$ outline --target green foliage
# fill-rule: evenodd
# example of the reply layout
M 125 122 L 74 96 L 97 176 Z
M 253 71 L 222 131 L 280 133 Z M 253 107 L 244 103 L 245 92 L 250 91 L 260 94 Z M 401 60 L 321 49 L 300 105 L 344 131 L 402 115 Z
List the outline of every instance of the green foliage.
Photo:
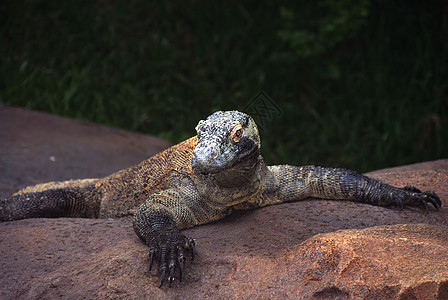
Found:
M 305 57 L 324 53 L 340 42 L 357 33 L 362 26 L 365 25 L 368 15 L 370 2 L 366 0 L 352 1 L 354 0 L 341 0 L 337 1 L 329 0 L 323 0 L 317 2 L 303 3 L 304 7 L 298 10 L 291 9 L 284 7 L 280 7 L 280 13 L 281 17 L 284 21 L 286 28 L 279 31 L 278 35 L 280 39 L 288 43 L 290 48 L 300 57 Z M 317 18 L 303 18 L 303 11 L 305 11 L 311 16 L 320 16 Z M 295 12 L 295 10 L 299 13 L 299 17 Z
M 316 1 L 245 2 L 108 0 L 86 1 L 25 0 L 21 1 L 4 0 L 0 8 L 0 103 L 34 109 L 158 135 L 174 143 L 193 135 L 197 121 L 218 109 L 243 109 L 260 90 L 264 90 L 281 109 L 281 115 L 267 122 L 263 129 L 263 153 L 268 163 L 315 164 L 347 167 L 361 171 L 425 160 L 448 157 L 448 74 L 447 19 L 444 1 L 370 1 L 366 0 Z

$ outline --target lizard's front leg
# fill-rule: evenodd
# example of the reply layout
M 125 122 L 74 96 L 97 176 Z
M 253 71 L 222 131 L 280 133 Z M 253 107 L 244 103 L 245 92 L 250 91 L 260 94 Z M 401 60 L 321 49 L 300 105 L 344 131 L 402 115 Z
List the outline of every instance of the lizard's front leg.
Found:
M 179 278 L 181 282 L 185 263 L 185 250 L 190 250 L 192 260 L 194 257 L 194 243 L 193 239 L 182 234 L 179 229 L 194 226 L 194 220 L 191 215 L 181 196 L 176 191 L 168 190 L 150 196 L 139 208 L 134 216 L 133 226 L 136 233 L 149 247 L 149 260 L 150 258 L 149 270 L 151 270 L 155 256 L 159 256 L 160 280 L 159 287 L 161 287 L 165 279 L 167 271 L 169 271 L 168 279 L 170 287 L 174 279 L 175 271 L 179 266 Z
M 327 168 L 311 166 L 298 167 L 285 165 L 283 166 L 273 166 L 268 168 L 272 173 L 278 187 L 270 198 L 278 202 L 287 202 L 312 197 L 327 199 L 336 199 L 347 200 L 366 203 L 381 206 L 389 206 L 396 205 L 400 207 L 407 206 L 423 206 L 427 211 L 431 204 L 437 211 L 441 207 L 442 203 L 438 196 L 433 191 L 427 191 L 423 192 L 416 188 L 411 186 L 400 188 L 394 187 L 372 178 L 362 175 L 350 170 L 335 168 Z
M 174 188 L 170 189 L 151 195 L 139 208 L 134 216 L 133 226 L 136 233 L 149 247 L 149 257 L 150 261 L 149 268 L 151 270 L 154 259 L 157 255 L 159 259 L 160 277 L 159 288 L 163 285 L 165 278 L 168 272 L 168 281 L 170 287 L 174 280 L 176 269 L 179 269 L 179 279 L 182 280 L 182 274 L 184 270 L 185 258 L 185 252 L 189 251 L 193 260 L 195 245 L 193 239 L 182 234 L 180 230 L 186 228 L 216 220 L 221 218 L 230 213 L 228 209 L 216 207 L 201 197 L 194 188 L 188 188 L 178 184 L 178 189 Z

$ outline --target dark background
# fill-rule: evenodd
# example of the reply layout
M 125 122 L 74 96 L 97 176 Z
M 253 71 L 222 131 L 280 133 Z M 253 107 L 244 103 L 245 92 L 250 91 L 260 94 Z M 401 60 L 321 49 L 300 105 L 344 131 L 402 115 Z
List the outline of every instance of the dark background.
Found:
M 0 6 L 0 104 L 24 107 L 106 124 L 160 136 L 175 143 L 195 134 L 194 128 L 198 121 L 215 111 L 237 109 L 254 113 L 262 125 L 262 150 L 267 163 L 313 164 L 344 167 L 364 171 L 402 164 L 448 157 L 448 1 L 374 1 L 362 0 L 272 1 L 116 1 L 2 0 Z M 263 90 L 264 96 L 255 98 Z

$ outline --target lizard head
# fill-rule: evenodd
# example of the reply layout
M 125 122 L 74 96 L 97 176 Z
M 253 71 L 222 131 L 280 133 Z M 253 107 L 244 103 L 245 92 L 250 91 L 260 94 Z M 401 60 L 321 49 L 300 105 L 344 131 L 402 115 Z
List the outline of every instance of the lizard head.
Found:
M 198 142 L 193 154 L 192 163 L 193 169 L 201 173 L 217 173 L 237 166 L 246 167 L 253 164 L 257 161 L 260 151 L 260 139 L 257 127 L 254 120 L 247 114 L 236 111 L 218 111 L 209 116 L 206 120 L 201 120 L 196 127 Z

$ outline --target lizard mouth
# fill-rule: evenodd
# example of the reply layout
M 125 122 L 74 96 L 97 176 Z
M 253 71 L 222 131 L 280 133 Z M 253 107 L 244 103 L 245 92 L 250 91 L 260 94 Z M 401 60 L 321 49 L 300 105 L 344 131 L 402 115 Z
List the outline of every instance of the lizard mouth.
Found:
M 202 160 L 195 155 L 194 154 L 191 163 L 193 169 L 196 173 L 205 174 L 218 173 L 226 169 L 228 166 L 224 164 L 219 163 L 219 161 L 211 159 L 210 159 L 206 161 Z
M 251 158 L 257 159 L 259 154 L 259 149 L 255 143 L 250 143 L 245 147 L 236 152 L 229 151 L 223 151 L 220 155 L 216 150 L 210 151 L 210 147 L 203 148 L 197 147 L 193 154 L 191 164 L 194 171 L 201 174 L 214 174 L 222 172 L 229 169 L 232 169 L 239 166 L 243 167 L 253 159 Z

